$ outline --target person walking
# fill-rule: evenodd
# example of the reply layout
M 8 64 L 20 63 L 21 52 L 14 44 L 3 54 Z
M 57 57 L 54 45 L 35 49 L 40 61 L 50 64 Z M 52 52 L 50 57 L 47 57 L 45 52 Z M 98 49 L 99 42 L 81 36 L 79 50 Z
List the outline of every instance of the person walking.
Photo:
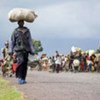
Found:
M 15 8 L 11 10 L 8 14 L 8 19 L 12 22 L 17 22 L 18 24 L 18 28 L 15 29 L 11 37 L 11 53 L 13 56 L 13 53 L 16 58 L 16 76 L 18 79 L 18 83 L 21 84 L 25 84 L 26 82 L 27 69 L 28 59 L 29 53 L 34 55 L 35 50 L 34 49 L 33 42 L 32 44 L 32 39 L 30 31 L 27 27 L 24 26 L 24 21 L 28 22 L 32 22 L 30 23 L 34 22 L 34 21 L 37 16 L 33 10 L 32 9 L 20 8 Z
M 26 83 L 27 68 L 28 58 L 29 53 L 34 55 L 34 47 L 33 47 L 31 35 L 29 29 L 26 27 L 24 27 L 24 22 L 25 21 L 21 20 L 19 21 L 18 22 L 18 28 L 15 29 L 11 37 L 11 48 L 12 54 L 16 54 L 17 63 L 16 76 L 18 78 L 18 82 L 19 84 L 23 84 Z

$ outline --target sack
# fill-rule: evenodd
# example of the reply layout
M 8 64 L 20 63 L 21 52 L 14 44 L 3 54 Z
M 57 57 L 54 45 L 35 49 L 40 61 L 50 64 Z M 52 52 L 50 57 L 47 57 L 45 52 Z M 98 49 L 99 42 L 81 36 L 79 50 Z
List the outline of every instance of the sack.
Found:
M 27 22 L 33 22 L 37 16 L 34 12 L 34 11 L 30 9 L 16 8 L 12 10 L 11 10 L 8 15 L 8 19 L 12 22 L 14 22 L 18 21 L 23 20 Z
M 89 50 L 89 56 L 93 56 L 91 55 L 95 54 L 95 51 L 93 50 Z
M 76 58 L 73 62 L 74 66 L 79 66 L 80 65 L 80 61 L 77 59 Z

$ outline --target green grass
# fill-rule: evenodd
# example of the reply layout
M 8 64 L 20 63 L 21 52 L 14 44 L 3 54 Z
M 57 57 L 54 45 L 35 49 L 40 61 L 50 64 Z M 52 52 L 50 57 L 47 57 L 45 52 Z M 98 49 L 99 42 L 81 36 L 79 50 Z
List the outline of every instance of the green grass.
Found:
M 16 88 L 10 86 L 8 82 L 9 81 L 3 80 L 1 77 L 0 80 L 0 100 L 24 100 L 23 97 L 23 96 L 19 91 L 18 92 Z

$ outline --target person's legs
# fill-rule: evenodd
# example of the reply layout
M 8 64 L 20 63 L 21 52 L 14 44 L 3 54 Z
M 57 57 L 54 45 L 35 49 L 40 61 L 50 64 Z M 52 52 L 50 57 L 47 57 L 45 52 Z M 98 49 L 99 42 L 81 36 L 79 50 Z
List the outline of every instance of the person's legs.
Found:
M 89 64 L 89 70 L 91 73 L 92 69 L 92 64 Z
M 23 63 L 22 71 L 22 75 L 21 79 L 26 83 L 25 79 L 26 79 L 27 72 L 27 68 L 28 58 L 28 53 L 26 51 L 23 56 L 24 60 Z
M 24 67 L 24 56 L 23 52 L 17 52 L 17 65 L 16 74 L 16 78 L 18 78 L 18 82 L 19 84 L 23 84 L 23 80 L 22 82 L 23 77 Z
M 60 65 L 58 64 L 56 64 L 56 72 L 59 73 L 60 67 Z

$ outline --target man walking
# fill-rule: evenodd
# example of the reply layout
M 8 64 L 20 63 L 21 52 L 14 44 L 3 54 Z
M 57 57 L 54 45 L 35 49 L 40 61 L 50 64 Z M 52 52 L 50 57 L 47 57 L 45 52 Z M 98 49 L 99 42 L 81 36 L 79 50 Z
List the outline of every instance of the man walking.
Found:
M 18 21 L 18 28 L 15 29 L 11 37 L 11 50 L 13 54 L 16 54 L 17 62 L 16 76 L 18 79 L 18 83 L 21 84 L 25 84 L 26 82 L 27 69 L 28 57 L 29 53 L 32 54 L 34 54 L 34 49 L 33 47 L 31 35 L 29 29 L 26 27 L 24 27 L 24 22 L 25 21 L 22 20 Z

